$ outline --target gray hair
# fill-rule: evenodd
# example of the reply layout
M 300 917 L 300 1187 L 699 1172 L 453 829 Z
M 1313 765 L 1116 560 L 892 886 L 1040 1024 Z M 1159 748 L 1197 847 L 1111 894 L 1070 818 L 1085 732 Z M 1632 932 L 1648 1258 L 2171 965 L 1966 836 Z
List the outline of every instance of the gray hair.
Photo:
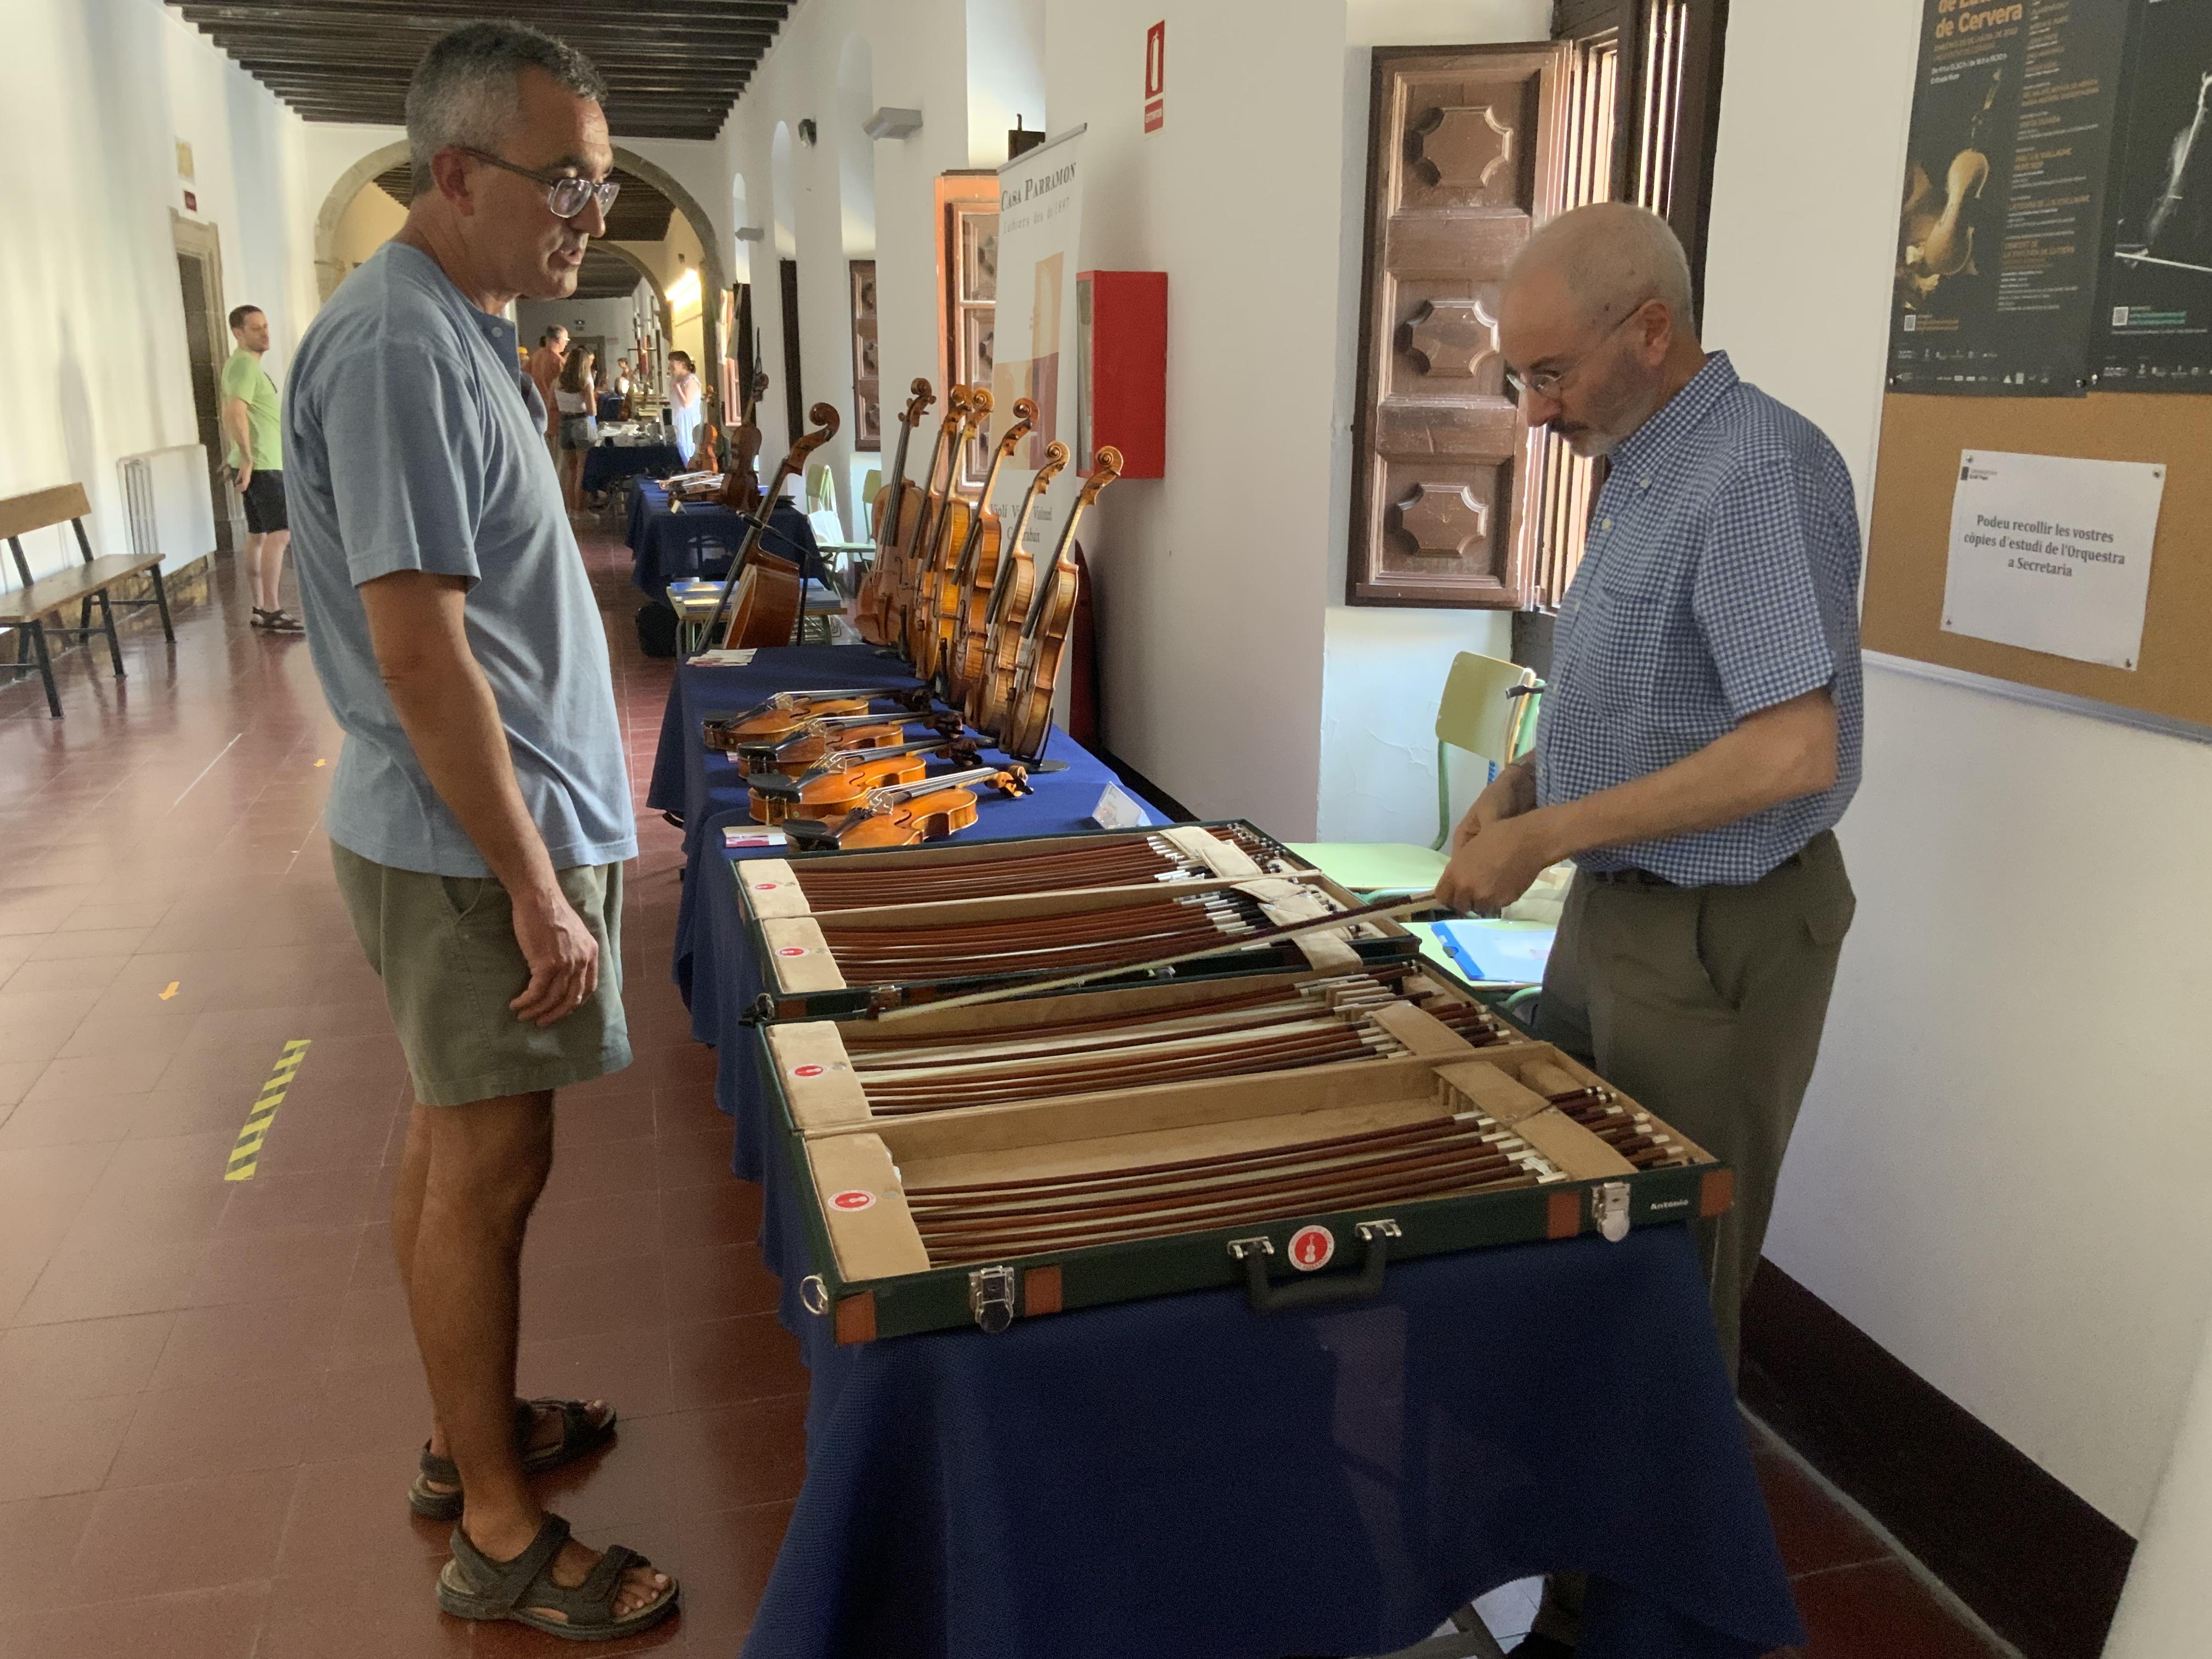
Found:
M 433 157 L 441 149 L 459 146 L 496 153 L 519 111 L 520 74 L 529 67 L 544 70 L 567 91 L 602 102 L 606 96 L 605 83 L 589 59 L 568 45 L 517 21 L 474 22 L 450 31 L 430 47 L 414 73 L 404 104 L 414 190 L 418 195 L 431 189 Z
M 1600 203 L 1580 207 L 1555 217 L 1534 232 L 1506 270 L 1508 285 L 1538 269 L 1562 277 L 1569 291 L 1594 319 L 1616 319 L 1655 296 L 1666 304 L 1678 328 L 1694 332 L 1692 281 L 1686 256 L 1673 228 L 1663 217 L 1646 209 L 1623 203 Z

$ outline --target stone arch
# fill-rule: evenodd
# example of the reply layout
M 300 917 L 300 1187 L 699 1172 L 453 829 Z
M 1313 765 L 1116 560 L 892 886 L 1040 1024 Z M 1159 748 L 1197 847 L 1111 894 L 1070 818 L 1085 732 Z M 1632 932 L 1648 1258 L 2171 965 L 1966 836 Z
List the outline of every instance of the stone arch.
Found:
M 720 337 L 720 300 L 729 283 L 720 238 L 709 215 L 685 187 L 662 168 L 618 143 L 611 145 L 615 164 L 651 184 L 669 198 L 696 233 L 702 247 L 702 320 L 703 351 L 708 364 L 718 362 L 723 349 Z M 371 151 L 339 175 L 320 207 L 315 226 L 314 256 L 319 300 L 327 301 L 340 279 L 335 245 L 339 222 L 358 191 L 387 169 L 409 159 L 409 146 L 403 139 Z M 702 378 L 713 387 L 720 377 L 702 365 Z M 636 265 L 638 262 L 613 243 L 601 243 Z M 663 313 L 666 316 L 665 295 L 662 295 Z

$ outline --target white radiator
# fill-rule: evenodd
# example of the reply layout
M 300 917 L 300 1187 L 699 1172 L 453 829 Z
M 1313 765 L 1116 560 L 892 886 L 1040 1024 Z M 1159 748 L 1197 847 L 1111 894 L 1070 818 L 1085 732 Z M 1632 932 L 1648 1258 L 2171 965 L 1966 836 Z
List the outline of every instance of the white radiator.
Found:
M 134 556 L 160 555 L 166 569 L 173 569 L 216 550 L 216 537 L 208 465 L 204 447 L 191 443 L 121 458 L 118 465 L 130 550 Z

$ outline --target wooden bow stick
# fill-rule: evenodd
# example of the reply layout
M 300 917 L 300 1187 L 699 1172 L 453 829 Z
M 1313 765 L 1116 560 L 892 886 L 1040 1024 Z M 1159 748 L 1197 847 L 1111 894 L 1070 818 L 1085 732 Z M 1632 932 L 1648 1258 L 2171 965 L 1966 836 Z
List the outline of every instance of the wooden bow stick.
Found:
M 903 1003 L 876 1011 L 874 1018 L 884 1021 L 988 1003 L 1084 984 L 1104 975 L 1143 972 L 1219 954 L 1226 951 L 1335 929 L 1363 921 L 1389 919 L 1437 907 L 1434 890 L 1408 899 L 1358 907 L 1322 918 L 1225 937 L 1220 944 L 1139 962 L 1114 964 L 1041 981 L 1026 981 L 939 1000 Z

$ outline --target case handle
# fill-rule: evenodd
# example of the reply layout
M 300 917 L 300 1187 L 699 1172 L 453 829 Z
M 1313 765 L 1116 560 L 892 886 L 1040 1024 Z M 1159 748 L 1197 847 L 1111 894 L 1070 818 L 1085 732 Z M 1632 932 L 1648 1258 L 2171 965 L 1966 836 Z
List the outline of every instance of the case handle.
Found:
M 1381 1293 L 1387 1268 L 1389 1241 L 1403 1236 L 1395 1220 L 1385 1218 L 1359 1223 L 1355 1229 L 1367 1248 L 1358 1273 L 1275 1283 L 1269 1279 L 1267 1260 L 1274 1254 L 1273 1242 L 1265 1236 L 1231 1241 L 1228 1246 L 1231 1256 L 1243 1264 L 1253 1311 L 1263 1315 L 1282 1310 L 1369 1299 Z

